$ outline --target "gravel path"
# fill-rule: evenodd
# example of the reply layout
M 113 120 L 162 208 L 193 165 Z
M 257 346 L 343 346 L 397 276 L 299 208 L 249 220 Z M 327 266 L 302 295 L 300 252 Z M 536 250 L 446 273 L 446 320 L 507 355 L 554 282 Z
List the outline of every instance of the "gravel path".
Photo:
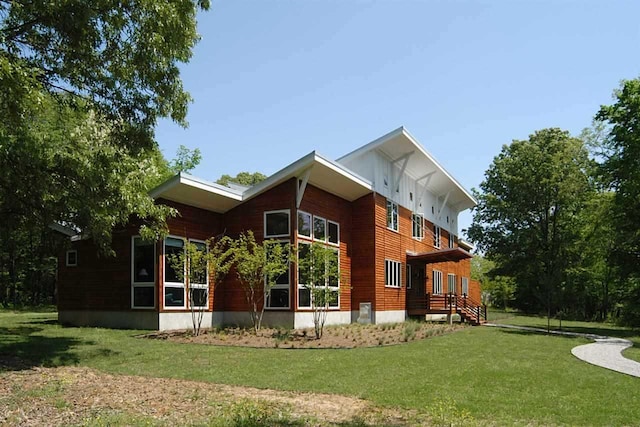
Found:
M 608 369 L 636 377 L 640 377 L 640 363 L 626 358 L 622 355 L 622 351 L 632 346 L 632 342 L 626 339 L 589 334 L 585 334 L 561 331 L 550 331 L 552 334 L 583 337 L 594 340 L 596 342 L 575 347 L 571 350 L 572 354 L 576 357 L 591 364 Z M 540 332 L 547 333 L 546 329 L 499 324 L 488 323 L 484 326 L 497 327 L 511 329 L 528 330 L 534 332 Z

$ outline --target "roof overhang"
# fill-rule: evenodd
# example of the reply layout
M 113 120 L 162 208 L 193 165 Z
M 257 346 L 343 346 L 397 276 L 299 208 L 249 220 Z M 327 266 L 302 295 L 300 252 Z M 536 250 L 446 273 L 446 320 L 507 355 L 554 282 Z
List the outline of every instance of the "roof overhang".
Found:
M 301 178 L 308 173 L 307 183 L 349 201 L 353 201 L 373 191 L 373 186 L 371 182 L 339 164 L 324 157 L 314 151 L 277 172 L 262 182 L 248 189 L 243 196 L 243 200 L 247 200 L 264 192 L 293 178 Z
M 407 253 L 407 262 L 416 261 L 427 263 L 437 263 L 451 261 L 456 262 L 465 259 L 472 258 L 472 255 L 468 252 L 461 248 L 457 247 L 458 248 L 452 248 L 420 253 Z
M 222 185 L 200 179 L 184 173 L 180 173 L 151 191 L 150 196 L 155 199 L 161 198 L 219 213 L 223 213 L 240 204 L 242 200 L 242 194 Z
M 342 157 L 336 161 L 340 162 L 347 161 L 371 150 L 377 150 L 393 162 L 399 159 L 408 159 L 404 171 L 414 179 L 426 185 L 427 189 L 439 197 L 446 197 L 449 205 L 460 211 L 472 208 L 477 204 L 476 199 L 441 165 L 435 159 L 403 126 Z
M 245 201 L 257 196 L 293 178 L 300 179 L 305 178 L 307 183 L 349 201 L 353 201 L 373 191 L 372 183 L 337 163 L 325 158 L 314 151 L 296 161 L 272 175 L 262 182 L 244 190 L 240 187 L 230 188 L 183 173 L 176 175 L 151 191 L 150 196 L 155 199 L 160 198 L 200 208 L 219 213 L 224 213 Z

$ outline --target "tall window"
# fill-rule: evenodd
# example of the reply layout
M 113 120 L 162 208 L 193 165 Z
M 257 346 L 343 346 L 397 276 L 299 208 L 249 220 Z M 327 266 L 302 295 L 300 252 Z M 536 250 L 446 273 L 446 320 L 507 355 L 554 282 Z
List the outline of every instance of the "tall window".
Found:
M 289 308 L 290 278 L 290 263 L 286 271 L 286 272 L 276 278 L 274 286 L 269 291 L 266 301 L 266 308 Z M 275 243 L 275 244 L 286 245 L 290 242 L 285 241 Z M 283 256 L 290 256 L 283 249 Z
M 442 294 L 443 291 L 442 286 L 442 276 L 443 278 L 442 272 L 437 270 L 433 270 L 433 294 Z
M 441 230 L 439 226 L 435 225 L 434 225 L 433 229 L 434 237 L 434 247 L 436 248 L 440 248 L 441 244 Z
M 462 281 L 461 279 L 462 285 L 462 294 L 466 296 L 468 295 L 469 291 L 469 279 L 466 277 L 462 277 Z
M 309 261 L 311 254 L 311 244 L 304 242 L 298 242 L 298 308 L 311 308 L 314 296 L 311 287 L 319 288 L 324 287 L 330 291 L 332 296 L 329 299 L 329 307 L 335 308 L 339 307 L 339 287 L 340 283 L 339 276 L 339 253 L 337 249 L 330 250 L 330 257 L 325 261 L 333 265 L 332 266 L 326 265 L 323 260 L 319 264 L 307 262 L 303 263 L 300 261 L 305 260 Z M 326 269 L 337 272 L 337 275 L 328 275 L 324 283 L 312 283 L 313 279 L 312 271 L 316 269 L 322 271 Z M 307 265 L 307 268 L 302 268 L 301 264 Z
M 167 237 L 164 242 L 164 295 L 165 307 L 170 308 L 186 308 L 184 274 L 184 266 L 182 272 L 178 271 L 176 266 L 171 262 L 172 257 L 178 256 L 184 253 L 184 242 L 182 238 Z
M 394 287 L 398 288 L 401 287 L 401 268 L 402 264 L 399 262 L 387 259 L 385 262 L 385 286 L 390 287 Z
M 406 287 L 407 289 L 411 289 L 412 287 L 412 269 L 410 264 L 407 264 L 406 267 Z
M 448 247 L 451 248 L 455 248 L 455 236 L 451 233 L 449 233 Z
M 412 237 L 418 240 L 422 240 L 424 235 L 423 230 L 423 216 L 419 214 L 412 214 Z
M 448 274 L 448 281 L 447 286 L 448 284 L 447 292 L 451 294 L 457 294 L 456 285 L 456 275 L 454 274 Z
M 387 200 L 387 227 L 392 230 L 398 231 L 398 205 L 390 200 Z
M 146 241 L 139 237 L 132 237 L 132 308 L 155 308 L 155 243 Z
M 264 234 L 265 238 L 282 237 L 289 236 L 290 232 L 289 210 L 280 210 L 276 211 L 264 212 Z
M 200 264 L 196 265 L 197 261 L 192 259 L 190 264 L 189 281 L 189 290 L 190 304 L 194 307 L 204 307 L 208 306 L 208 267 L 204 259 L 200 261 Z M 206 242 L 191 240 L 190 243 L 194 245 L 197 251 L 206 254 L 207 251 Z

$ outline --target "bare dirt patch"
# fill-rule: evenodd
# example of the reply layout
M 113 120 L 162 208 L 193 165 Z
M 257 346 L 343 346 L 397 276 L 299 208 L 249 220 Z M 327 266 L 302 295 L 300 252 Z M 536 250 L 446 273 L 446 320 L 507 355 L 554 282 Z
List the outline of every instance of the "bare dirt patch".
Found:
M 378 408 L 364 400 L 340 395 L 288 392 L 169 379 L 106 374 L 89 368 L 62 367 L 58 368 L 38 368 L 0 374 L 0 425 L 40 426 L 81 425 L 257 425 L 344 425 L 392 425 L 403 426 L 423 423 L 413 412 Z
M 227 346 L 240 346 L 262 348 L 346 348 L 370 347 L 399 344 L 441 335 L 458 329 L 465 326 L 458 324 L 447 324 L 419 322 L 414 321 L 391 324 L 367 325 L 355 324 L 325 327 L 322 339 L 316 339 L 313 329 L 292 330 L 268 328 L 262 328 L 257 334 L 251 329 L 232 327 L 223 328 L 203 329 L 198 337 L 194 336 L 190 330 L 160 332 L 142 335 L 146 338 L 163 339 L 185 343 L 194 343 Z

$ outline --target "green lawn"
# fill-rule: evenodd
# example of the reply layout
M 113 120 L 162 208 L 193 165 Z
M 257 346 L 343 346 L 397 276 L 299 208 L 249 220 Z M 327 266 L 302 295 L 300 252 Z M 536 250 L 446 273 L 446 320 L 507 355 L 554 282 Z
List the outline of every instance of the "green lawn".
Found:
M 188 379 L 266 388 L 346 394 L 364 398 L 377 404 L 425 411 L 443 402 L 454 401 L 458 412 L 468 411 L 477 421 L 500 425 L 548 425 L 559 424 L 582 425 L 633 425 L 640 419 L 640 379 L 602 369 L 580 361 L 570 354 L 571 347 L 590 341 L 584 339 L 474 326 L 448 335 L 396 346 L 347 350 L 295 350 L 218 347 L 134 338 L 140 332 L 91 328 L 70 328 L 58 326 L 55 313 L 13 313 L 0 311 L 0 354 L 19 356 L 38 366 L 82 365 L 113 373 Z M 588 323 L 566 322 L 566 328 L 581 331 L 609 331 L 604 334 L 628 337 L 640 346 L 640 334 L 629 330 Z M 539 327 L 545 319 L 512 316 L 499 321 Z M 630 356 L 637 356 L 639 348 L 628 350 Z

